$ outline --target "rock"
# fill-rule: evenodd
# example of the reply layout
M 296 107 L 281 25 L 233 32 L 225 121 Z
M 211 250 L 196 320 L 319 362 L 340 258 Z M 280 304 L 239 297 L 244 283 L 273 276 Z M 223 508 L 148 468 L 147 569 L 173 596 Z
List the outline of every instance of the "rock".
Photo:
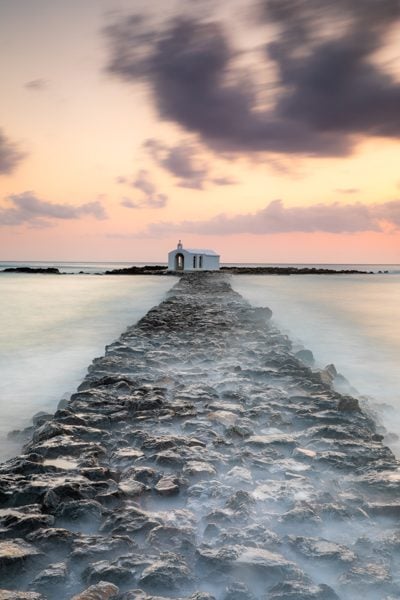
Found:
M 269 590 L 268 596 L 268 600 L 340 600 L 336 593 L 326 584 L 317 585 L 300 582 L 284 582 L 276 585 Z
M 299 571 L 296 565 L 286 559 L 280 554 L 259 548 L 243 547 L 238 550 L 238 555 L 233 563 L 234 568 L 243 567 L 268 574 L 272 574 L 276 573 L 288 575 L 291 574 L 298 573 Z
M 354 553 L 348 547 L 320 538 L 302 537 L 288 536 L 288 542 L 295 550 L 307 558 L 315 561 L 315 560 L 338 561 L 342 563 L 350 563 L 354 561 L 356 557 Z
M 400 549 L 398 530 L 400 478 L 398 461 L 383 443 L 381 428 L 359 406 L 349 387 L 342 396 L 335 387 L 339 380 L 332 366 L 324 370 L 326 382 L 305 363 L 311 355 L 295 353 L 290 340 L 268 321 L 269 312 L 252 307 L 233 291 L 223 273 L 184 275 L 166 298 L 106 349 L 105 356 L 95 359 L 78 391 L 52 416 L 38 415 L 28 433 L 34 437 L 20 456 L 0 465 L 0 544 L 15 544 L 16 555 L 8 566 L 5 587 L 27 590 L 31 584 L 49 600 L 67 600 L 84 585 L 92 587 L 77 596 L 85 599 L 116 597 L 120 600 L 212 600 L 208 590 L 220 600 L 299 600 L 337 600 L 336 592 L 344 599 L 399 597 L 397 568 Z M 25 554 L 19 544 L 29 544 Z M 355 542 L 362 531 L 365 539 Z
M 223 595 L 223 600 L 255 600 L 255 598 L 249 589 L 247 585 L 242 582 L 234 582 L 228 586 L 226 590 L 224 597 Z
M 119 488 L 125 495 L 130 496 L 139 496 L 150 489 L 144 484 L 131 478 L 122 480 L 119 484 Z
M 158 482 L 155 487 L 155 491 L 160 495 L 165 496 L 169 496 L 178 494 L 180 489 L 179 480 L 176 476 L 168 475 L 162 477 Z
M 42 425 L 45 421 L 51 420 L 53 418 L 53 414 L 44 412 L 45 411 L 38 411 L 32 418 L 32 422 L 35 427 L 38 426 Z
M 61 562 L 59 563 L 51 564 L 34 578 L 30 586 L 33 590 L 42 592 L 48 594 L 50 593 L 55 594 L 59 588 L 65 588 L 67 576 L 67 566 L 65 562 Z
M 367 590 L 371 588 L 379 588 L 391 583 L 392 579 L 388 568 L 386 565 L 373 563 L 366 563 L 362 564 L 358 563 L 341 576 L 339 581 L 343 586 L 358 590 Z
M 183 470 L 183 475 L 200 478 L 208 477 L 216 475 L 216 471 L 214 467 L 207 462 L 199 461 L 189 461 L 185 466 Z
M 122 555 L 131 553 L 136 547 L 133 541 L 127 536 L 113 536 L 105 537 L 98 534 L 93 536 L 80 536 L 75 542 L 70 557 L 71 560 L 80 562 L 81 564 L 100 559 L 110 559 Z
M 152 548 L 156 547 L 164 550 L 187 551 L 190 547 L 194 548 L 195 546 L 196 538 L 194 529 L 189 527 L 181 527 L 161 525 L 154 528 L 148 533 L 146 540 L 151 546 Z
M 119 588 L 115 585 L 111 583 L 103 581 L 101 581 L 96 585 L 91 586 L 82 592 L 72 597 L 71 600 L 110 600 L 117 597 L 119 593 Z
M 52 527 L 50 528 L 38 529 L 28 535 L 27 540 L 39 546 L 42 551 L 47 552 L 58 553 L 62 552 L 67 553 L 70 549 L 77 535 L 66 529 Z
M 0 525 L 8 529 L 10 535 L 18 536 L 24 536 L 37 529 L 50 526 L 54 523 L 54 518 L 53 516 L 40 513 L 38 505 L 32 505 L 31 511 L 27 512 L 26 507 L 22 508 L 17 508 L 5 510 L 0 512 Z
M 144 570 L 139 580 L 140 584 L 145 586 L 153 590 L 178 590 L 182 587 L 191 583 L 193 576 L 188 566 L 183 557 L 173 553 L 165 553 L 161 555 L 160 560 L 155 561 Z
M 0 600 L 47 600 L 41 594 L 34 592 L 15 591 L 15 590 L 0 589 Z
M 355 398 L 347 396 L 343 396 L 339 401 L 337 407 L 338 411 L 347 412 L 360 412 L 360 408 L 358 400 Z
M 102 516 L 102 508 L 100 504 L 93 500 L 76 500 L 78 501 L 62 502 L 57 508 L 55 515 L 57 520 L 63 522 L 69 522 L 71 527 L 71 523 L 83 521 L 88 524 L 89 522 L 95 523 L 100 521 Z
M 310 350 L 306 349 L 302 349 L 302 350 L 295 352 L 295 356 L 305 364 L 308 366 L 312 366 L 315 362 L 315 360 L 313 354 Z
M 34 546 L 26 542 L 22 539 L 15 538 L 12 540 L 0 540 L 0 576 L 6 580 L 11 579 L 23 568 L 33 563 L 37 563 L 43 556 L 41 552 Z
M 131 582 L 134 578 L 135 573 L 129 561 L 125 561 L 122 559 L 117 559 L 113 561 L 104 560 L 91 563 L 88 566 L 84 571 L 82 575 L 83 580 L 88 584 L 96 584 L 102 581 L 108 581 L 116 585 L 127 584 Z
M 233 571 L 236 575 L 242 571 L 246 572 L 248 576 L 252 575 L 261 574 L 271 577 L 275 576 L 284 576 L 286 577 L 296 575 L 300 572 L 296 565 L 286 559 L 280 554 L 259 548 L 236 545 L 232 546 L 226 546 L 220 549 L 203 549 L 199 551 L 199 557 L 202 563 L 206 564 L 214 571 L 216 570 L 226 572 Z

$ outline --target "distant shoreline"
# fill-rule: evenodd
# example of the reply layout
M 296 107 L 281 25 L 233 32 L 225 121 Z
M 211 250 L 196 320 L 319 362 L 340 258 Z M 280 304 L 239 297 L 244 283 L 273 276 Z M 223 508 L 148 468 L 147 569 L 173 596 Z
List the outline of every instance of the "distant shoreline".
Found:
M 268 266 L 257 267 L 239 266 L 230 266 L 228 267 L 222 266 L 219 272 L 230 273 L 236 275 L 309 275 L 364 274 L 388 273 L 388 271 L 372 271 L 353 269 L 332 269 L 324 267 L 294 267 L 290 266 L 286 267 Z M 102 273 L 94 273 L 97 275 L 122 275 L 126 276 L 143 275 L 155 275 L 180 276 L 184 273 L 176 271 L 168 271 L 166 265 L 145 265 L 144 267 L 132 266 L 123 268 L 108 270 Z M 20 267 L 8 267 L 0 271 L 2 273 L 38 274 L 59 275 L 68 274 L 55 267 L 36 267 L 22 266 Z M 81 270 L 78 274 L 92 274 Z

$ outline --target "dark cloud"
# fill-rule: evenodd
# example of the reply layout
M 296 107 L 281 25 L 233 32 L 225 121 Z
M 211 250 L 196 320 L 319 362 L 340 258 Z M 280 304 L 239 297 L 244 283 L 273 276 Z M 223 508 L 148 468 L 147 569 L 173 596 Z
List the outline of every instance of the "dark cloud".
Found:
M 23 152 L 21 152 L 17 145 L 6 137 L 0 128 L 0 174 L 8 174 L 12 173 L 19 163 L 25 156 Z
M 178 179 L 178 186 L 196 189 L 203 189 L 204 185 L 208 177 L 208 166 L 198 158 L 198 150 L 194 145 L 188 142 L 183 142 L 177 145 L 170 147 L 155 139 L 149 139 L 145 141 L 144 146 L 148 151 L 157 164 L 165 169 Z
M 253 234 L 258 235 L 294 232 L 303 232 L 307 233 L 322 232 L 337 234 L 347 233 L 348 234 L 371 231 L 377 232 L 382 231 L 386 223 L 394 229 L 400 229 L 400 200 L 379 204 L 368 205 L 360 202 L 343 205 L 338 203 L 326 204 L 321 203 L 316 205 L 303 207 L 285 207 L 281 200 L 276 200 L 271 202 L 264 208 L 254 213 L 243 214 L 230 217 L 222 213 L 206 221 L 185 221 L 178 223 L 160 223 L 150 225 L 145 233 L 150 237 L 168 235 L 181 232 L 208 235 L 218 235 Z
M 149 139 L 144 142 L 143 146 L 149 153 L 155 162 L 178 179 L 178 185 L 182 187 L 201 190 L 209 183 L 216 185 L 233 185 L 237 181 L 228 177 L 213 177 L 211 174 L 211 169 L 205 160 L 200 157 L 201 152 L 198 146 L 191 142 L 183 141 L 173 146 L 169 146 L 156 139 Z
M 0 208 L 0 224 L 14 226 L 23 224 L 27 224 L 40 227 L 48 226 L 53 220 L 62 220 L 79 219 L 86 216 L 91 216 L 98 220 L 102 220 L 107 218 L 104 208 L 99 201 L 95 201 L 79 205 L 75 205 L 52 203 L 42 200 L 35 196 L 33 192 L 28 191 L 20 194 L 10 195 L 7 199 L 8 206 L 4 208 Z
M 400 83 L 375 61 L 375 54 L 384 44 L 394 25 L 399 23 L 400 0 L 263 0 L 259 14 L 270 32 L 272 26 L 276 31 L 276 39 L 265 46 L 263 69 L 265 73 L 276 72 L 276 80 L 267 82 L 262 90 L 234 67 L 238 51 L 233 47 L 223 23 L 180 17 L 165 23 L 163 28 L 152 26 L 141 17 L 135 16 L 115 22 L 106 29 L 110 44 L 109 72 L 129 82 L 144 81 L 151 92 L 160 116 L 200 136 L 201 140 L 214 149 L 235 152 L 266 152 L 301 153 L 320 155 L 342 155 L 348 153 L 360 135 L 400 138 Z
M 39 78 L 26 82 L 24 87 L 29 90 L 36 91 L 42 91 L 48 88 L 48 81 L 44 79 Z

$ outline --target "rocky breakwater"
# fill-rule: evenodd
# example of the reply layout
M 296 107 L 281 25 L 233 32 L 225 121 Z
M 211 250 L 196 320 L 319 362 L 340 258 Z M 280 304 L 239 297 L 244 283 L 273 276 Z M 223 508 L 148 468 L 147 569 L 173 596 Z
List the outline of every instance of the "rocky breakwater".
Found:
M 343 600 L 400 598 L 399 466 L 369 416 L 360 410 L 356 399 L 336 393 L 322 374 L 314 372 L 294 355 L 290 341 L 270 323 L 270 310 L 252 307 L 230 288 L 228 275 L 216 274 L 184 275 L 165 300 L 107 348 L 105 356 L 94 361 L 77 393 L 52 417 L 38 419 L 32 439 L 19 456 L 3 465 L 0 471 L 0 599 L 63 600 L 182 598 L 194 600 Z

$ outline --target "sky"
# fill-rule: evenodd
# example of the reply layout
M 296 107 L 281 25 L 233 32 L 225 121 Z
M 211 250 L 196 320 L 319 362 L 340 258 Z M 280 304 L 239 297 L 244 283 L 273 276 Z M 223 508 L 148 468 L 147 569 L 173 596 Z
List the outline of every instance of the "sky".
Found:
M 220 253 L 222 262 L 293 263 L 400 263 L 400 0 L 205 0 L 0 0 L 0 260 L 99 261 L 165 262 L 167 254 L 181 238 L 185 247 L 209 247 Z

